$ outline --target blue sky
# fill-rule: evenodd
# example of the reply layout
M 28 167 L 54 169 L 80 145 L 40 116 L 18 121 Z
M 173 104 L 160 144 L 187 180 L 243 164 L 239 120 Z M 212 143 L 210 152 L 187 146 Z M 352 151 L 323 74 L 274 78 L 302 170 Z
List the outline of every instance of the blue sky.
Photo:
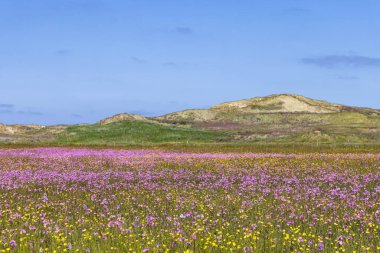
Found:
M 100 119 L 121 112 L 137 113 L 152 116 L 189 108 L 205 108 L 221 102 L 280 93 L 293 93 L 342 104 L 380 108 L 380 0 L 320 0 L 316 1 L 296 0 L 210 0 L 206 1 L 168 0 L 144 1 L 112 0 L 0 0 L 0 123 L 36 123 L 43 124 L 95 122 Z

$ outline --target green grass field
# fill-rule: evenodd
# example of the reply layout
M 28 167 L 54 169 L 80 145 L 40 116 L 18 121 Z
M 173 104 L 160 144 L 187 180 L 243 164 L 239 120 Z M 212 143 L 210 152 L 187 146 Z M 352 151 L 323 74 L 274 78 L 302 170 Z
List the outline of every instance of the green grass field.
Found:
M 70 126 L 53 141 L 50 143 L 60 145 L 65 144 L 74 145 L 78 144 L 83 145 L 133 145 L 165 143 L 200 143 L 204 142 L 211 143 L 226 140 L 229 136 L 228 134 L 219 132 L 214 132 L 196 129 L 170 126 L 139 121 L 122 121 L 103 125 L 80 125 Z

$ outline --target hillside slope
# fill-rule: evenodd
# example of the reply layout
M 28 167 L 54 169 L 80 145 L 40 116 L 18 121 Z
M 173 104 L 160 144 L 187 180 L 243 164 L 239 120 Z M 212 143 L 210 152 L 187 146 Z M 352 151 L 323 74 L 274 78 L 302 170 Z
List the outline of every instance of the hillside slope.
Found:
M 310 143 L 347 144 L 380 143 L 380 111 L 368 108 L 351 107 L 308 98 L 297 95 L 281 94 L 264 97 L 248 99 L 223 103 L 214 106 L 209 109 L 189 110 L 171 113 L 154 119 L 159 122 L 186 125 L 196 128 L 218 131 L 227 131 L 234 135 L 234 141 L 250 141 L 264 143 Z
M 287 94 L 281 94 L 264 97 L 260 97 L 235 101 L 222 103 L 214 106 L 208 109 L 199 109 L 180 111 L 157 117 L 158 120 L 174 120 L 192 121 L 219 120 L 231 119 L 231 117 L 235 116 L 241 120 L 239 115 L 252 114 L 294 113 L 313 114 L 321 114 L 345 112 L 357 112 L 365 115 L 380 116 L 380 111 L 378 110 L 367 108 L 353 107 L 330 103 L 325 101 L 311 99 L 299 95 Z
M 136 114 L 120 113 L 122 114 L 117 114 L 97 122 L 98 125 L 104 125 L 112 123 L 117 122 L 128 120 L 135 121 L 149 121 L 147 118 L 142 115 Z
M 57 136 L 57 138 L 51 143 L 62 145 L 62 144 L 69 145 L 132 145 L 137 144 L 141 145 L 161 143 L 193 143 L 206 142 L 210 143 L 218 141 L 226 141 L 229 136 L 224 133 L 188 128 L 184 128 L 173 126 L 169 126 L 153 123 L 135 120 L 125 120 L 101 125 L 96 124 L 92 125 L 76 125 L 67 127 L 64 132 Z

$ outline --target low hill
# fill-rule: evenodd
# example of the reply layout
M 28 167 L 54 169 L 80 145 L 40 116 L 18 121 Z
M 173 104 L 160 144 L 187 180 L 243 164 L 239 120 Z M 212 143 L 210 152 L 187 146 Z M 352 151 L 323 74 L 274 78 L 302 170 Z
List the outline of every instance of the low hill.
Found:
M 10 125 L 0 124 L 0 143 L 13 143 L 17 142 L 28 143 L 38 143 L 50 141 L 54 140 L 58 134 L 63 132 L 66 126 L 52 126 L 30 125 L 22 125 L 18 124 Z
M 107 118 L 98 122 L 97 124 L 100 125 L 104 125 L 112 123 L 117 122 L 128 120 L 147 121 L 148 121 L 148 119 L 142 115 L 137 114 L 133 114 L 121 113 L 123 114 L 118 114 Z
M 248 112 L 253 113 L 278 113 L 282 112 L 289 113 L 303 112 L 312 113 L 329 113 L 338 112 L 342 111 L 342 106 L 322 101 L 310 99 L 302 96 L 296 95 L 283 94 L 279 95 L 275 95 L 264 97 L 259 97 L 255 98 L 236 101 L 223 103 L 212 107 L 212 109 L 217 110 L 232 110 Z
M 222 103 L 214 106 L 208 109 L 203 109 L 187 110 L 168 114 L 157 118 L 159 120 L 173 120 L 193 121 L 220 120 L 231 119 L 235 114 L 239 119 L 239 115 L 250 114 L 296 113 L 311 114 L 321 114 L 345 112 L 357 112 L 367 115 L 380 116 L 380 111 L 367 108 L 351 107 L 308 98 L 299 95 L 285 94 L 281 94 L 264 97 L 260 97 L 229 102 Z
M 62 145 L 78 145 L 132 145 L 136 144 L 140 145 L 162 143 L 201 143 L 205 142 L 210 143 L 218 141 L 227 141 L 229 137 L 227 134 L 219 132 L 172 126 L 168 126 L 160 124 L 136 120 L 124 120 L 101 125 L 97 124 L 91 125 L 76 125 L 67 127 L 63 133 L 57 136 L 57 138 L 51 143 Z
M 207 109 L 195 109 L 176 112 L 158 117 L 146 117 L 134 114 L 118 114 L 100 121 L 95 124 L 64 126 L 0 125 L 0 143 L 42 143 L 52 145 L 117 145 L 171 143 L 202 143 L 227 142 L 267 144 L 336 144 L 340 145 L 373 144 L 380 144 L 380 111 L 375 109 L 346 106 L 308 98 L 297 95 L 282 94 L 255 98 L 222 103 Z
M 346 106 L 308 98 L 297 95 L 282 94 L 222 103 L 208 109 L 188 110 L 171 113 L 154 119 L 160 122 L 181 125 L 187 125 L 195 128 L 229 132 L 235 137 L 234 141 L 250 141 L 262 143 L 287 143 L 291 144 L 302 143 L 354 144 L 371 143 L 380 143 L 380 111 L 375 109 Z

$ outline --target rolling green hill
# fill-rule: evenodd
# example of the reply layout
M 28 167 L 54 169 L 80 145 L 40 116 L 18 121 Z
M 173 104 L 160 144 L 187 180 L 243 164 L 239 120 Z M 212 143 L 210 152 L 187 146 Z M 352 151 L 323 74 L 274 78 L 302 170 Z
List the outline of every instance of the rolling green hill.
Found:
M 114 122 L 102 125 L 98 124 L 92 125 L 77 125 L 67 127 L 63 133 L 59 134 L 55 140 L 51 143 L 73 145 L 79 144 L 88 145 L 138 145 L 162 143 L 192 143 L 213 142 L 227 140 L 228 135 L 224 133 L 194 129 L 192 128 L 184 128 L 153 123 L 135 120 L 122 120 L 124 121 Z

